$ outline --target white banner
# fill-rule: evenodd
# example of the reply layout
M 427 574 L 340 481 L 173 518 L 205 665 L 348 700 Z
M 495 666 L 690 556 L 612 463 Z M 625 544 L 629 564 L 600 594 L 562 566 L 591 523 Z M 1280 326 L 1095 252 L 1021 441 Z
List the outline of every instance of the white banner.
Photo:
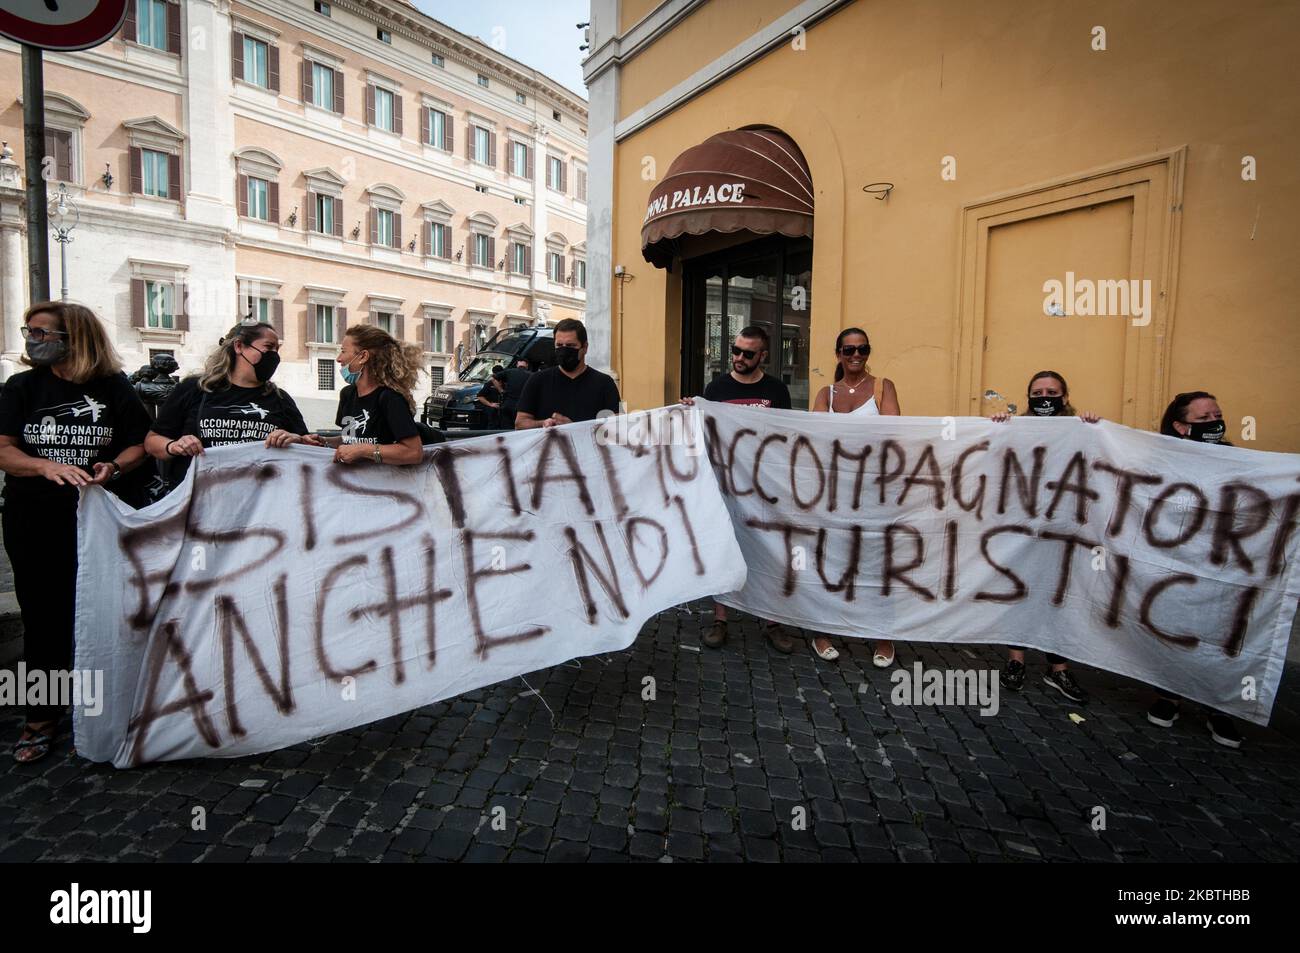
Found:
M 1267 724 L 1281 674 L 1300 589 L 1297 522 L 1300 505 L 1300 456 L 1180 441 L 1104 422 L 1093 426 L 1075 418 L 1017 418 L 999 424 L 980 418 L 857 417 L 743 407 L 702 401 L 706 445 L 749 569 L 745 587 L 719 600 L 762 617 L 825 633 L 878 639 L 1009 644 L 1034 647 L 1150 683 L 1254 722 Z
M 82 756 L 121 767 L 194 756 L 234 756 L 266 751 L 369 722 L 570 659 L 627 648 L 649 616 L 681 602 L 744 585 L 744 565 L 715 480 L 702 453 L 698 412 L 676 406 L 616 419 L 612 427 L 595 422 L 443 444 L 413 467 L 334 464 L 331 451 L 305 447 L 271 450 L 260 444 L 214 449 L 196 459 L 181 487 L 152 507 L 135 512 L 100 487 L 83 491 L 79 516 L 77 669 L 105 672 L 103 713 L 75 712 L 76 747 Z

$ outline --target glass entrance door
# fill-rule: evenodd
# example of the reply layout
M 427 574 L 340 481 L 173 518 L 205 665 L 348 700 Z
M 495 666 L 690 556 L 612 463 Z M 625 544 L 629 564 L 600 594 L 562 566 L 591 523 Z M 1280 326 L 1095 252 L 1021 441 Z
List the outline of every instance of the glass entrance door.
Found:
M 700 395 L 708 382 L 732 369 L 730 348 L 738 332 L 753 324 L 766 331 L 771 341 L 764 372 L 788 384 L 794 407 L 806 407 L 808 394 L 808 361 L 807 348 L 811 299 L 811 242 L 777 238 L 748 243 L 702 259 L 686 261 L 683 273 L 682 393 Z

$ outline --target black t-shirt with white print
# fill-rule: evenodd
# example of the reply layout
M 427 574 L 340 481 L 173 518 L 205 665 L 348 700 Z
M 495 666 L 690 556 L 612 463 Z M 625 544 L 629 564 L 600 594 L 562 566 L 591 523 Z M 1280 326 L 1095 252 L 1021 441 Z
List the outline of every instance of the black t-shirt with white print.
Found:
M 405 398 L 395 390 L 382 385 L 364 396 L 358 396 L 356 385 L 348 385 L 341 392 L 335 423 L 342 428 L 342 440 L 343 444 L 364 443 L 383 445 L 399 443 L 406 438 L 419 435 L 412 412 Z
M 199 388 L 199 377 L 189 377 L 179 383 L 159 409 L 157 419 L 152 428 L 154 432 L 171 440 L 187 435 L 197 436 L 205 448 L 217 447 L 264 441 L 273 430 L 282 429 L 300 435 L 307 434 L 306 423 L 292 398 L 280 388 L 266 389 L 265 384 L 250 388 L 231 385 L 211 392 Z M 190 458 L 178 455 L 175 459 L 176 470 L 172 475 L 176 480 L 188 469 Z
M 93 474 L 93 463 L 113 461 L 125 448 L 142 443 L 150 427 L 149 414 L 124 374 L 116 373 L 80 385 L 60 378 L 47 366 L 11 375 L 0 392 L 0 434 L 14 438 L 19 449 L 28 454 L 75 466 Z M 11 502 L 61 499 L 76 505 L 77 489 L 39 476 L 22 477 L 9 475 L 5 477 L 4 498 Z
M 265 384 L 250 388 L 231 385 L 211 392 L 200 389 L 197 376 L 180 381 L 159 410 L 153 431 L 172 440 L 187 435 L 197 435 L 205 448 L 264 441 L 273 430 L 283 429 L 301 436 L 307 432 L 306 423 L 291 396 L 276 387 L 267 392 Z

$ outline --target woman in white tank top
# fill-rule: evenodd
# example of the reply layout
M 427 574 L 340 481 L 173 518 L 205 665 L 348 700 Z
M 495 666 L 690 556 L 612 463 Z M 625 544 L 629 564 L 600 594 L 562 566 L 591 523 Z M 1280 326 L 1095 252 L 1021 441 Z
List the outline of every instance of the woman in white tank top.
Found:
M 865 416 L 901 414 L 895 387 L 891 381 L 869 375 L 866 362 L 871 350 L 867 334 L 859 328 L 849 328 L 840 332 L 836 342 L 837 368 L 833 385 L 821 389 L 814 402 L 813 411 Z M 893 642 L 883 641 L 874 644 L 873 663 L 882 668 L 890 666 L 894 660 Z M 826 636 L 816 636 L 811 644 L 814 654 L 826 661 L 834 661 L 839 654 Z

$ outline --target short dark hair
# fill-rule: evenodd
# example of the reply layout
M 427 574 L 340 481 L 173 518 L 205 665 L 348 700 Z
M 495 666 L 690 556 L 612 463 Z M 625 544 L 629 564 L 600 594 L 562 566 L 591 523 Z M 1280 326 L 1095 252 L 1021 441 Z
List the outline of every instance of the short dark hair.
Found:
M 767 331 L 761 327 L 756 325 L 752 325 L 742 328 L 738 333 L 737 337 L 742 337 L 756 339 L 761 341 L 764 350 L 770 350 L 770 339 Z
M 575 332 L 581 345 L 587 345 L 587 333 L 584 325 L 582 321 L 570 318 L 566 318 L 558 322 L 553 330 L 556 335 L 562 332 Z

